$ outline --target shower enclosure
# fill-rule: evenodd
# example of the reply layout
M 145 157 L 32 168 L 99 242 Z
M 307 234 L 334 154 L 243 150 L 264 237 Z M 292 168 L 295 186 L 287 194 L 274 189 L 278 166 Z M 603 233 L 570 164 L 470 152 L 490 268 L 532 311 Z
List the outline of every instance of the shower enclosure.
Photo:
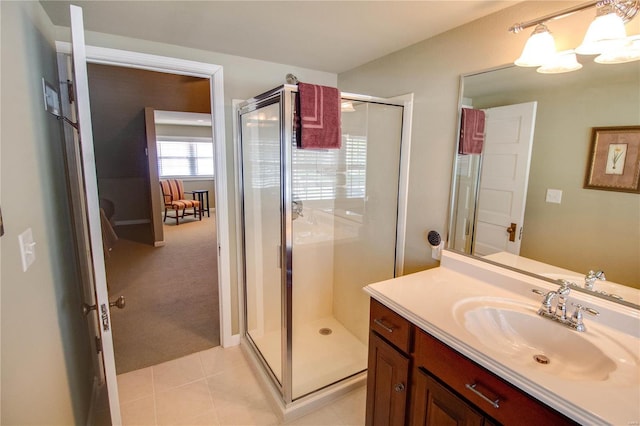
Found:
M 368 320 L 368 298 L 361 288 L 367 284 L 395 277 L 396 272 L 398 232 L 399 191 L 404 102 L 395 103 L 369 97 L 342 94 L 342 147 L 338 149 L 301 149 L 297 147 L 294 126 L 297 86 L 285 85 L 245 102 L 239 106 L 240 142 L 239 166 L 241 183 L 244 316 L 243 337 L 281 395 L 285 407 L 303 397 L 364 372 L 367 366 Z

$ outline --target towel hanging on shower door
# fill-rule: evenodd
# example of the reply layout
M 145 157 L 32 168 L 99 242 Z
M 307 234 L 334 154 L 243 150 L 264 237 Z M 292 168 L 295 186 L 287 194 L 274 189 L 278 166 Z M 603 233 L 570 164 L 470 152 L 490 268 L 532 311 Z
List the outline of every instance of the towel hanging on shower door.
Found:
M 299 123 L 298 128 L 299 132 L 298 143 L 299 148 L 308 149 L 339 149 L 341 145 L 341 105 L 340 93 L 337 88 L 303 83 L 298 83 L 299 97 Z

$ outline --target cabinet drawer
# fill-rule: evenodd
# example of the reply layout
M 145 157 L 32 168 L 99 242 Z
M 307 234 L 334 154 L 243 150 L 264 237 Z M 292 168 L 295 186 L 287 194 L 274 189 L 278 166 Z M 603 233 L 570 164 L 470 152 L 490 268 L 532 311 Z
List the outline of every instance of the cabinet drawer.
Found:
M 509 384 L 426 333 L 419 331 L 416 335 L 416 352 L 415 363 L 416 367 L 422 367 L 448 385 L 454 391 L 503 424 L 508 425 L 533 425 L 550 424 L 559 425 L 575 423 L 561 414 L 534 399 L 524 392 Z M 491 401 L 497 401 L 498 407 L 494 407 Z M 478 393 L 484 395 L 487 399 L 482 398 Z M 470 390 L 467 385 L 475 387 Z
M 406 353 L 410 353 L 411 333 L 412 326 L 408 321 L 393 311 L 374 299 L 371 299 L 370 314 L 370 328 L 376 332 L 398 348 Z

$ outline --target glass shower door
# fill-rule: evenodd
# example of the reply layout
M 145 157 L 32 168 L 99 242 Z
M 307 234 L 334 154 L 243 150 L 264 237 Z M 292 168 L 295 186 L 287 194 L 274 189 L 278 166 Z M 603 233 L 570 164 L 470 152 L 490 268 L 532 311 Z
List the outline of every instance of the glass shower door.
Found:
M 292 217 L 293 270 L 292 307 L 292 399 L 296 399 L 366 370 L 367 358 L 369 297 L 361 289 L 368 284 L 392 278 L 395 274 L 397 219 L 403 110 L 403 106 L 353 101 L 342 113 L 342 147 L 338 149 L 300 149 L 292 145 L 291 185 L 295 211 Z
M 282 293 L 281 289 L 282 273 L 280 256 L 282 231 L 281 208 L 282 191 L 281 186 L 280 103 L 278 98 L 247 112 L 241 111 L 240 119 L 241 137 L 243 225 L 244 235 L 245 306 L 247 334 L 279 383 L 283 387 L 282 356 Z

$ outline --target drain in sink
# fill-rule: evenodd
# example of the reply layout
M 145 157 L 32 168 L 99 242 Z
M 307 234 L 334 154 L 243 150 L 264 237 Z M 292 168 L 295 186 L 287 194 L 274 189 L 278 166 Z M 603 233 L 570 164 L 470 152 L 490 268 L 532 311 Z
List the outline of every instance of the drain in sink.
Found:
M 550 363 L 550 359 L 546 356 L 541 354 L 537 354 L 533 356 L 533 357 L 536 362 L 542 364 L 548 364 Z
M 329 328 L 321 328 L 319 331 L 320 334 L 323 335 L 330 335 L 332 332 L 333 331 Z

